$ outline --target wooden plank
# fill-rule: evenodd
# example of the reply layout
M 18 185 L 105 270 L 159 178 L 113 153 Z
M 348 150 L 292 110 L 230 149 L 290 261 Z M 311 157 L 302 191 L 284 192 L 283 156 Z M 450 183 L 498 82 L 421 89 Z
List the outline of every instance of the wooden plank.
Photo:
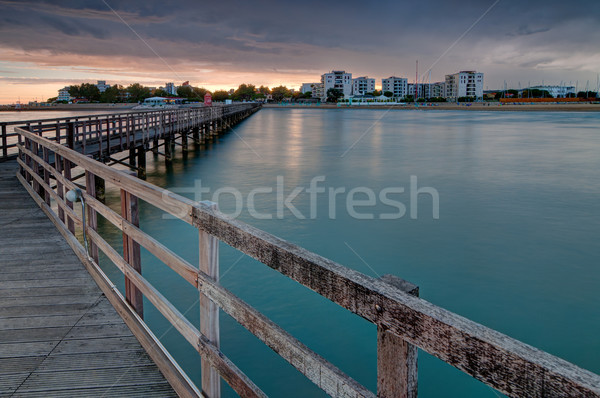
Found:
M 214 282 L 217 282 L 219 278 L 219 244 L 218 240 L 201 229 L 199 232 L 199 271 L 203 273 Z M 207 297 L 204 293 L 200 292 L 199 302 L 200 312 L 200 331 L 218 350 L 220 346 L 219 317 L 219 310 L 217 305 Z M 217 398 L 221 397 L 220 377 L 218 372 L 207 359 L 201 358 L 201 380 L 202 392 L 209 398 Z M 204 202 L 207 206 L 214 210 L 218 209 L 217 203 L 211 202 Z
M 151 384 L 136 386 L 116 386 L 106 387 L 84 388 L 65 390 L 45 390 L 43 394 L 44 398 L 81 398 L 114 397 L 143 398 L 158 397 L 156 398 L 171 397 L 177 397 L 177 395 L 166 382 L 161 384 Z M 13 398 L 37 398 L 41 395 L 39 391 L 24 391 L 14 395 Z

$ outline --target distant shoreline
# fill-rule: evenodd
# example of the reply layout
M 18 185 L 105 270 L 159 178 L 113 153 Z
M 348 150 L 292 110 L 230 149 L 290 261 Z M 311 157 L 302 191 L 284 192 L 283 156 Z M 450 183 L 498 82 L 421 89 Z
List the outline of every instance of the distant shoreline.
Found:
M 416 106 L 408 104 L 406 105 L 378 105 L 366 106 L 362 105 L 356 106 L 339 105 L 332 104 L 310 105 L 300 105 L 292 104 L 288 105 L 270 104 L 262 105 L 266 108 L 277 109 L 364 109 L 387 110 L 420 110 L 425 111 L 448 110 L 471 111 L 558 111 L 565 112 L 569 111 L 574 112 L 600 112 L 600 103 L 572 103 L 556 104 L 552 103 L 526 104 L 518 104 L 480 103 L 473 103 L 470 105 L 451 103 L 435 103 L 435 105 L 422 105 Z
M 297 104 L 288 104 L 284 105 L 276 104 L 263 104 L 263 108 L 280 109 L 364 109 L 387 110 L 420 110 L 425 111 L 448 110 L 473 111 L 543 111 L 600 112 L 600 103 L 533 103 L 511 104 L 501 104 L 496 102 L 494 103 L 472 103 L 468 105 L 464 103 L 433 103 L 430 105 L 425 105 L 421 104 L 417 106 L 413 104 L 401 105 L 360 105 L 354 106 L 330 104 L 311 105 Z M 0 106 L 0 112 L 39 111 L 71 111 L 75 112 L 98 111 L 116 111 L 125 111 L 130 110 L 138 104 L 133 104 L 132 103 L 111 105 L 107 104 L 81 104 L 63 105 L 43 107 L 25 107 L 18 109 Z

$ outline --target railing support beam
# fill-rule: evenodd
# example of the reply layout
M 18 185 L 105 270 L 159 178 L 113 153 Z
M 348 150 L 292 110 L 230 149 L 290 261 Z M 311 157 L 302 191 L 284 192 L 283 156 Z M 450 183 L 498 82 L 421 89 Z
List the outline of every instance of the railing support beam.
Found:
M 382 327 L 378 325 L 377 336 L 377 373 L 378 377 L 377 390 L 378 397 L 383 398 L 416 398 L 418 386 L 417 365 L 417 358 L 418 352 L 417 347 L 407 342 L 400 337 L 388 331 Z M 418 297 L 419 293 L 419 287 L 393 275 L 388 274 L 381 277 L 381 280 L 414 296 Z
M 123 259 L 134 269 L 141 274 L 141 261 L 140 244 L 123 232 Z M 139 226 L 138 198 L 125 190 L 121 189 L 121 216 L 136 226 Z M 131 305 L 137 314 L 143 319 L 143 296 L 141 291 L 125 276 L 125 294 L 127 302 Z
M 217 282 L 219 278 L 219 262 L 218 239 L 209 234 L 203 230 L 199 230 L 199 270 L 204 273 Z M 213 344 L 218 348 L 220 347 L 219 326 L 219 311 L 218 306 L 205 295 L 200 292 L 200 332 Z M 207 360 L 201 359 L 201 382 L 202 392 L 209 398 L 219 398 L 221 394 L 219 373 Z M 218 210 L 218 205 L 213 202 L 204 202 L 214 210 Z

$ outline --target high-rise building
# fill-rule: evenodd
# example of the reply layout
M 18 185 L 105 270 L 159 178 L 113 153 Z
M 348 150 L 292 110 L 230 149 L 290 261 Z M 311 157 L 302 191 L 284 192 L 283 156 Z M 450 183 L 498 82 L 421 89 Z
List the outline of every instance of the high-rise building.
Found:
M 382 79 L 382 93 L 388 91 L 393 93 L 393 97 L 398 98 L 404 98 L 408 93 L 407 87 L 408 81 L 406 78 L 403 78 L 392 76 L 386 79 Z
M 165 84 L 165 90 L 168 94 L 173 95 L 177 95 L 177 91 L 175 86 L 173 82 L 168 82 L 166 83 Z
M 460 72 L 446 76 L 445 81 L 445 97 L 450 100 L 455 100 L 462 97 L 470 97 L 480 99 L 483 97 L 483 73 L 478 73 L 474 71 L 460 71 Z
M 364 95 L 368 93 L 372 93 L 375 89 L 375 78 L 370 78 L 366 77 L 359 77 L 352 80 L 352 95 Z
M 326 73 L 321 76 L 321 82 L 323 85 L 323 92 L 320 97 L 324 102 L 327 97 L 327 93 L 329 89 L 338 89 L 342 93 L 344 97 L 349 97 L 352 93 L 352 74 L 344 71 L 331 71 L 330 73 Z

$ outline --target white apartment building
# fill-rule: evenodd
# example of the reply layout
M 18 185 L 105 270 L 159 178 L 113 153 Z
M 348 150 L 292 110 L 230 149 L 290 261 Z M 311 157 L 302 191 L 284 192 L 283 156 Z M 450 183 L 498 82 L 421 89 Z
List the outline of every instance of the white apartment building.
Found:
M 404 98 L 408 93 L 408 89 L 407 87 L 408 83 L 408 79 L 392 76 L 386 79 L 382 79 L 382 92 L 388 91 L 393 93 L 393 97 L 398 98 Z
M 327 97 L 327 91 L 332 88 L 340 90 L 346 98 L 352 95 L 352 74 L 344 71 L 331 71 L 330 73 L 326 73 L 321 76 L 321 82 L 323 85 L 323 92 L 320 98 L 325 101 Z
M 110 85 L 106 84 L 106 81 L 102 81 L 98 80 L 96 86 L 99 90 L 102 93 L 106 91 L 106 89 L 111 87 Z
M 69 88 L 68 86 L 58 90 L 58 94 L 57 101 L 70 101 L 72 98 L 69 93 Z
M 165 90 L 168 94 L 173 95 L 177 95 L 177 90 L 173 82 L 169 82 L 165 83 Z
M 320 83 L 302 83 L 301 89 L 300 90 L 302 94 L 304 94 L 308 92 L 314 92 L 313 86 L 314 86 Z
M 352 95 L 364 95 L 368 93 L 372 93 L 375 89 L 375 79 L 364 76 L 365 77 L 359 77 L 352 80 Z
M 445 97 L 450 100 L 455 100 L 461 97 L 473 97 L 479 99 L 483 97 L 483 73 L 478 73 L 474 71 L 462 71 L 450 75 L 446 75 L 445 80 Z

